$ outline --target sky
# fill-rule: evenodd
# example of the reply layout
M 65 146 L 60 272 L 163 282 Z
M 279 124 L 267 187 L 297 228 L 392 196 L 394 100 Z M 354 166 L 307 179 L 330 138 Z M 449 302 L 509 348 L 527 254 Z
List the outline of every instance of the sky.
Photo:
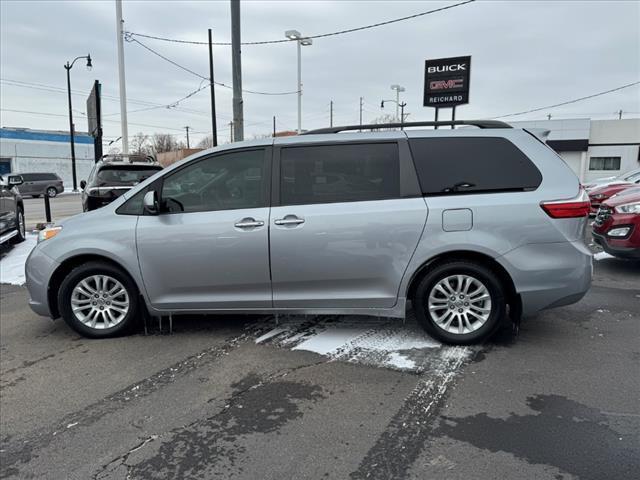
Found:
M 400 100 L 407 102 L 408 121 L 433 120 L 434 109 L 422 106 L 425 59 L 472 55 L 470 103 L 457 109 L 457 119 L 491 118 L 550 105 L 597 93 L 640 80 L 640 1 L 480 1 L 389 25 L 346 34 L 314 39 L 313 45 L 302 48 L 303 103 L 303 129 L 329 127 L 331 100 L 334 106 L 334 125 L 359 123 L 359 98 L 364 96 L 363 119 L 366 123 L 382 115 L 396 112 L 392 102 L 380 109 L 380 100 L 396 98 L 390 86 L 397 83 L 405 88 Z M 4 127 L 68 130 L 65 62 L 90 52 L 94 69 L 87 71 L 81 59 L 71 69 L 75 130 L 86 131 L 86 99 L 96 78 L 102 83 L 104 133 L 107 144 L 120 136 L 115 1 L 30 1 L 0 0 L 0 124 Z M 202 79 L 169 63 L 134 42 L 124 42 L 129 134 L 171 133 L 183 142 L 189 125 L 192 146 L 211 132 L 210 93 L 206 88 L 172 108 L 165 107 L 202 86 Z M 296 29 L 304 35 L 316 35 L 385 21 L 458 3 L 454 1 L 241 1 L 241 41 L 283 40 L 285 30 Z M 207 41 L 207 28 L 213 28 L 214 41 L 230 41 L 230 1 L 123 1 L 123 15 L 126 31 L 175 39 Z M 265 92 L 291 92 L 297 89 L 296 43 L 287 42 L 267 45 L 245 45 L 242 49 L 243 89 Z M 504 118 L 508 120 L 535 120 L 547 118 L 616 118 L 620 109 L 624 118 L 640 117 L 640 84 L 629 88 L 565 106 Z M 245 138 L 271 133 L 274 114 L 278 130 L 295 130 L 297 123 L 297 95 L 263 95 L 244 93 Z M 201 76 L 208 76 L 208 46 L 192 45 L 132 37 Z M 232 110 L 232 91 L 216 86 L 218 133 L 221 142 L 229 139 Z M 231 47 L 214 47 L 215 80 L 231 86 Z M 447 119 L 451 111 L 442 110 L 439 118 Z

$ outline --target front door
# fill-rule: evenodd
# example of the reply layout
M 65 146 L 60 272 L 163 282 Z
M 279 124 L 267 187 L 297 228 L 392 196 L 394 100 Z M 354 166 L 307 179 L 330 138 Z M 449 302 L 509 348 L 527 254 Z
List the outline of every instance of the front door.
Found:
M 163 178 L 161 192 L 162 213 L 154 216 L 146 215 L 140 217 L 137 226 L 137 245 L 141 271 L 145 287 L 152 305 L 161 310 L 196 310 L 270 308 L 272 304 L 269 265 L 268 234 L 269 211 L 270 149 L 261 148 L 220 153 L 190 163 Z
M 390 308 L 396 304 L 400 282 L 418 242 L 426 220 L 427 210 L 423 198 L 401 198 L 398 146 L 396 142 L 383 143 L 319 145 L 280 148 L 279 205 L 271 210 L 271 261 L 274 308 Z

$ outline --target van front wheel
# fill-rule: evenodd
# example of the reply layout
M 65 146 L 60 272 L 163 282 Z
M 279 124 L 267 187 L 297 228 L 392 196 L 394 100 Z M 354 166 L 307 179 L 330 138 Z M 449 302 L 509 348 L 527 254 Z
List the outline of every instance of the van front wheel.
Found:
M 60 287 L 58 300 L 61 315 L 69 326 L 82 335 L 93 338 L 101 338 L 117 336 L 128 332 L 136 321 L 138 310 L 138 291 L 134 282 L 129 276 L 118 268 L 105 262 L 89 262 L 72 270 L 63 281 Z
M 423 277 L 418 286 L 413 300 L 416 316 L 420 324 L 429 334 L 445 343 L 462 345 L 476 343 L 486 339 L 495 332 L 506 312 L 505 295 L 500 281 L 492 271 L 481 264 L 464 260 L 453 260 L 436 266 Z

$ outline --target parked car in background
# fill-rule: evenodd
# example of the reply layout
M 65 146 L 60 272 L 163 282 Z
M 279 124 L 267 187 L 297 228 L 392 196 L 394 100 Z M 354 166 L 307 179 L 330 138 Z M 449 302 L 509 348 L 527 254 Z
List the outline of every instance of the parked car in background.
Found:
M 593 189 L 607 185 L 622 183 L 632 183 L 637 182 L 640 178 L 640 169 L 635 169 L 617 176 L 603 177 L 586 183 L 582 185 L 588 193 Z
M 17 243 L 24 241 L 25 237 L 25 229 L 24 208 L 22 198 L 17 188 L 23 181 L 21 175 L 4 175 L 0 177 L 0 245 L 6 242 Z
M 133 155 L 106 155 L 95 165 L 86 181 L 82 180 L 80 184 L 82 191 L 82 205 L 85 212 L 99 208 L 108 204 L 130 189 L 162 169 L 161 165 L 151 156 Z
M 601 204 L 592 228 L 592 234 L 595 241 L 609 254 L 623 258 L 640 258 L 640 187 L 634 186 L 608 199 Z
M 457 122 L 482 128 L 399 131 L 400 124 L 380 125 L 395 131 L 358 132 L 360 125 L 311 131 L 303 135 L 234 143 L 207 150 L 169 167 L 101 209 L 73 217 L 40 233 L 40 241 L 26 261 L 26 275 L 32 309 L 38 314 L 63 318 L 74 329 L 88 337 L 108 337 L 128 331 L 146 308 L 153 315 L 218 312 L 235 313 L 280 312 L 310 314 L 356 314 L 405 318 L 409 300 L 421 325 L 434 337 L 451 344 L 475 343 L 489 337 L 505 319 L 577 302 L 590 288 L 593 256 L 584 241 L 590 201 L 572 170 L 547 145 L 528 132 L 496 121 Z M 403 127 L 432 126 L 433 122 L 413 122 Z
M 65 191 L 64 190 L 63 180 L 56 173 L 20 173 L 24 183 L 19 188 L 21 195 L 36 198 L 42 195 L 46 195 L 52 198 Z
M 634 182 L 616 183 L 608 184 L 592 189 L 589 193 L 589 197 L 591 204 L 590 215 L 596 215 L 601 204 L 601 203 L 615 195 L 630 188 L 637 187 L 640 183 L 640 177 Z

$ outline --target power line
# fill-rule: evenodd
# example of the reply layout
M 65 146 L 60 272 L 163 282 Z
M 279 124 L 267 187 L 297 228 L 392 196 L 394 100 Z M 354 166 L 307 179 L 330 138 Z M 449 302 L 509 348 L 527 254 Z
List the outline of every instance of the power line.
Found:
M 135 42 L 150 52 L 173 65 L 203 80 L 209 80 L 208 77 L 202 75 L 178 63 L 153 49 L 131 36 L 131 34 L 127 34 L 125 38 L 128 42 Z M 277 92 L 265 92 L 243 89 L 242 91 L 246 93 L 262 95 L 288 95 L 297 94 L 299 91 Z M 234 87 L 221 82 L 215 81 L 214 84 L 231 90 Z
M 431 14 L 446 10 L 474 2 L 476 0 L 467 0 L 462 2 L 455 4 L 399 18 L 359 27 L 305 37 L 313 39 L 318 38 L 322 38 L 355 32 L 387 25 L 412 19 Z M 126 35 L 137 36 L 157 40 L 175 43 L 201 45 L 208 45 L 208 42 L 182 40 L 144 34 L 133 32 L 125 32 Z M 244 42 L 240 45 L 259 45 L 285 43 L 298 40 L 284 39 L 276 40 Z M 215 42 L 214 45 L 223 46 L 230 46 L 231 42 Z
M 8 79 L 0 78 L 0 83 L 7 85 L 30 89 L 66 94 L 68 90 L 56 86 L 30 82 L 26 82 Z M 147 101 L 128 98 L 127 103 L 135 104 L 145 106 L 151 106 L 159 108 L 167 106 L 166 105 Z M 210 114 L 203 111 L 182 107 L 177 108 L 182 112 L 209 116 Z M 114 101 L 119 101 L 119 97 L 102 94 L 101 98 Z M 86 97 L 86 93 L 75 90 L 72 90 L 72 95 Z M 143 108 L 137 111 L 144 111 Z
M 636 81 L 625 85 L 601 92 L 586 96 L 575 99 L 552 105 L 541 107 L 519 112 L 507 114 L 491 118 L 494 119 L 505 118 L 507 117 L 516 116 L 528 113 L 532 113 L 553 108 L 570 104 L 596 97 L 617 91 L 634 86 L 640 84 L 640 81 Z

